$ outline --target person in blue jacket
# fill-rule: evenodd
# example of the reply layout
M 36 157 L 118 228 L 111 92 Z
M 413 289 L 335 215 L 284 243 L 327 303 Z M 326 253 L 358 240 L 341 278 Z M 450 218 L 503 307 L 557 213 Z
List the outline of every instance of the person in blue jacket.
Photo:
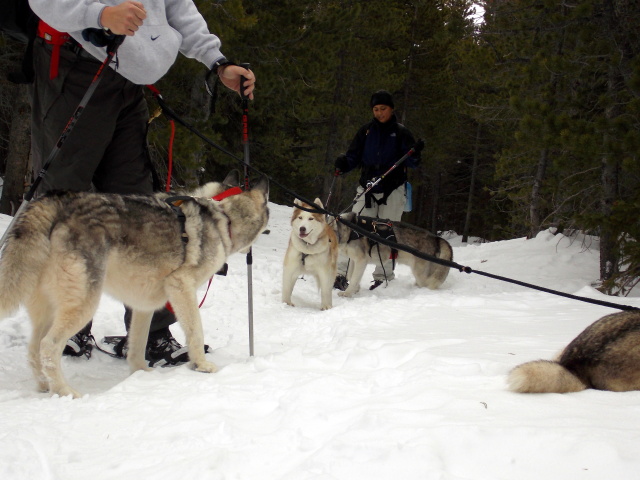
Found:
M 338 157 L 335 162 L 336 174 L 341 175 L 357 168 L 361 169 L 357 196 L 366 190 L 368 182 L 373 182 L 384 174 L 417 143 L 409 129 L 396 120 L 393 97 L 388 91 L 380 90 L 372 95 L 370 102 L 374 118 L 359 129 L 345 154 Z M 375 217 L 396 221 L 400 220 L 407 201 L 406 194 L 407 168 L 416 168 L 420 161 L 420 154 L 418 150 L 414 155 L 410 156 L 367 193 L 361 196 L 351 210 L 360 216 Z M 373 283 L 370 289 L 375 289 L 385 281 L 392 280 L 394 276 L 392 259 L 383 259 L 382 264 L 378 263 L 373 274 Z M 334 286 L 342 290 L 346 289 L 347 262 L 341 259 L 338 266 L 338 276 Z

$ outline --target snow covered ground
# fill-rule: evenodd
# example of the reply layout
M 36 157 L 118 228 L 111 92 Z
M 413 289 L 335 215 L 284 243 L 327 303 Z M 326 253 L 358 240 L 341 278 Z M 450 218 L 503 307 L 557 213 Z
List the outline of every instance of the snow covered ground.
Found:
M 201 311 L 206 341 L 214 350 L 208 357 L 222 368 L 217 374 L 201 374 L 182 366 L 129 375 L 127 363 L 96 351 L 90 360 L 64 357 L 63 368 L 71 384 L 87 395 L 80 399 L 60 398 L 37 392 L 26 360 L 30 326 L 24 310 L 0 322 L 0 478 L 4 480 L 74 479 L 163 480 L 391 480 L 498 480 L 637 479 L 640 474 L 640 392 L 616 393 L 590 390 L 576 394 L 523 395 L 507 392 L 504 380 L 511 367 L 528 360 L 551 357 L 591 322 L 616 310 L 556 296 L 453 269 L 442 289 L 433 291 L 416 288 L 406 266 L 397 267 L 397 278 L 386 287 L 368 291 L 372 266 L 366 271 L 360 295 L 346 300 L 334 294 L 334 309 L 319 311 L 319 296 L 313 278 L 299 280 L 293 293 L 295 308 L 280 303 L 282 262 L 288 239 L 290 208 L 272 204 L 269 235 L 262 235 L 253 249 L 253 284 L 255 355 L 249 357 L 246 256 L 231 256 L 228 276 L 215 278 Z M 596 238 L 565 238 L 545 231 L 535 238 L 462 246 L 458 237 L 451 238 L 456 262 L 471 268 L 582 296 L 640 307 L 640 297 L 606 298 L 589 285 L 598 277 L 598 247 Z M 123 334 L 122 305 L 105 296 L 94 321 L 94 337 Z M 0 234 L 11 218 L 0 215 Z M 182 341 L 182 331 L 175 325 L 173 332 Z

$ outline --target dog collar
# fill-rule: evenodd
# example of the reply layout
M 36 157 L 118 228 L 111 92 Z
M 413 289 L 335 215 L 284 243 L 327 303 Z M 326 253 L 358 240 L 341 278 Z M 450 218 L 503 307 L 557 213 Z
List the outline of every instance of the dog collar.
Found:
M 186 218 L 181 208 L 180 207 L 184 201 L 193 198 L 188 196 L 171 196 L 164 201 L 169 205 L 176 215 L 180 224 L 181 234 L 181 239 L 184 244 L 188 243 L 189 239 L 185 229 Z M 220 201 L 228 197 L 242 193 L 242 189 L 239 187 L 232 187 L 217 195 L 211 198 L 216 201 Z M 231 236 L 231 227 L 230 220 L 226 213 L 222 212 L 227 217 L 229 233 Z
M 242 193 L 243 190 L 239 187 L 237 186 L 229 189 L 211 198 L 216 201 L 220 201 L 228 197 L 236 195 Z
M 243 191 L 240 187 L 236 186 L 229 189 L 211 198 L 216 201 L 220 201 L 231 196 L 237 195 L 243 192 Z M 232 236 L 231 224 L 231 220 L 224 210 L 221 212 L 227 217 L 229 238 L 233 237 Z

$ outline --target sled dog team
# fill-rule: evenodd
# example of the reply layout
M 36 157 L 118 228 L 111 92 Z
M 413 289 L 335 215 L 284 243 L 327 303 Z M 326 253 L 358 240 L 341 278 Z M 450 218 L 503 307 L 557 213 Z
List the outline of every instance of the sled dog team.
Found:
M 94 315 L 104 291 L 133 309 L 127 359 L 131 371 L 148 370 L 144 354 L 152 313 L 169 301 L 185 334 L 192 368 L 202 372 L 215 372 L 218 368 L 205 358 L 203 327 L 195 297 L 197 288 L 221 268 L 232 253 L 246 251 L 266 228 L 269 216 L 267 179 L 262 179 L 251 189 L 216 202 L 211 198 L 226 190 L 225 183 L 208 183 L 176 201 L 167 193 L 148 195 L 115 195 L 92 193 L 54 193 L 33 201 L 16 221 L 8 235 L 0 259 L 0 318 L 5 317 L 22 305 L 26 308 L 33 326 L 28 358 L 39 388 L 52 394 L 80 396 L 67 382 L 61 370 L 61 359 L 66 340 L 83 327 Z M 509 389 L 521 393 L 575 392 L 589 388 L 616 391 L 640 390 L 640 311 L 627 311 L 603 317 L 585 329 L 553 361 L 539 360 L 518 365 L 508 375 Z M 294 286 L 300 275 L 309 274 L 315 278 L 320 292 L 320 306 L 323 311 L 332 307 L 332 292 L 339 250 L 350 258 L 349 287 L 338 295 L 349 297 L 357 293 L 366 265 L 392 253 L 390 248 L 353 233 L 351 228 L 339 221 L 329 222 L 315 207 L 296 200 L 291 220 L 291 232 L 283 266 L 282 301 L 291 305 Z M 395 221 L 392 231 L 398 243 L 444 260 L 452 260 L 452 249 L 446 240 L 409 224 Z M 398 250 L 397 261 L 409 266 L 418 286 L 436 290 L 446 280 L 449 268 Z M 347 222 L 362 221 L 351 213 L 341 217 Z M 314 202 L 322 209 L 320 200 Z

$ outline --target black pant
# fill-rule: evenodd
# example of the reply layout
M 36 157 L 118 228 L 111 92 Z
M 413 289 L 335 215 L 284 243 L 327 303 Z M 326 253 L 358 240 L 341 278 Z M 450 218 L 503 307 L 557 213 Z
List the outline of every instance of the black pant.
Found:
M 135 193 L 148 194 L 153 192 L 152 167 L 147 150 L 146 129 L 148 110 L 142 87 L 127 80 L 111 68 L 106 68 L 97 87 L 44 176 L 38 193 L 43 193 L 52 190 L 92 191 L 123 194 Z M 84 52 L 79 53 L 63 46 L 60 50 L 57 77 L 52 80 L 49 75 L 52 47 L 38 38 L 34 44 L 34 58 L 35 78 L 32 89 L 32 152 L 34 173 L 38 174 L 54 148 L 67 124 L 90 86 L 101 63 Z M 150 330 L 157 331 L 176 321 L 175 316 L 165 308 L 154 314 Z M 83 331 L 90 331 L 90 323 Z

